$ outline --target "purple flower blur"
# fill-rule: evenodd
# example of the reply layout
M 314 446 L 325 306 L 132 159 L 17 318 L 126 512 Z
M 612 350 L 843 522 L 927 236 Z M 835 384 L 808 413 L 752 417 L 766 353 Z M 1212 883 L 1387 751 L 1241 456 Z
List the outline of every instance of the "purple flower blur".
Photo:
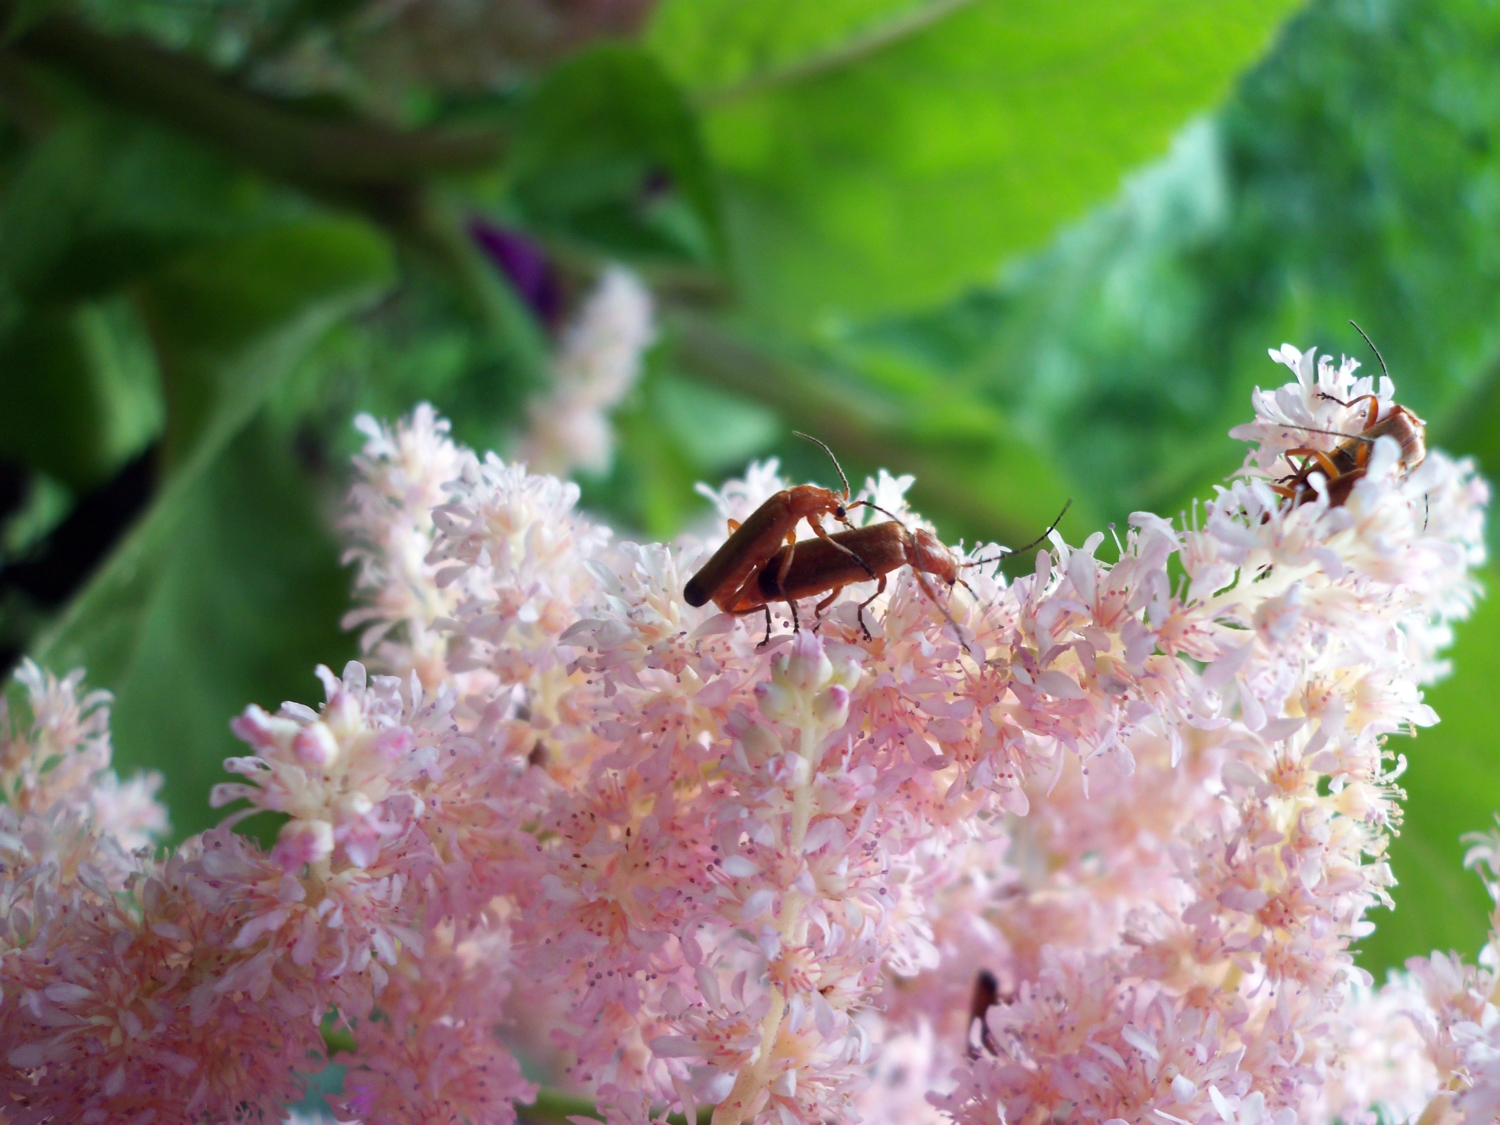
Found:
M 562 294 L 556 273 L 541 246 L 516 230 L 476 217 L 469 222 L 469 234 L 495 265 L 503 272 L 538 320 L 549 326 L 557 323 L 562 311 Z

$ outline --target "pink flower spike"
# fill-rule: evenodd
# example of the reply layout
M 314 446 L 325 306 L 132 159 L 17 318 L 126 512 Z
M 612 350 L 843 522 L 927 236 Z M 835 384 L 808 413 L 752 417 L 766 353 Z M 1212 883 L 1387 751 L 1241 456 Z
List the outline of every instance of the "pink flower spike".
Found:
M 0 724 L 0 1096 L 13 1123 L 275 1119 L 285 1114 L 337 1021 L 346 1083 L 337 1110 L 374 1124 L 514 1120 L 535 1092 L 520 1057 L 559 1095 L 586 1099 L 609 1125 L 643 1125 L 711 1105 L 714 1125 L 989 1125 L 1067 1120 L 1092 1125 L 1491 1120 L 1500 1110 L 1499 935 L 1477 965 L 1434 954 L 1376 991 L 1351 954 L 1394 882 L 1385 857 L 1401 799 L 1387 737 L 1436 720 L 1421 694 L 1477 594 L 1486 489 L 1471 466 L 1432 450 L 1414 467 L 1381 441 L 1351 488 L 1280 496 L 1311 447 L 1337 453 L 1340 434 L 1394 409 L 1393 386 L 1307 352 L 1282 349 L 1293 381 L 1254 395 L 1244 471 L 1178 523 L 1145 512 L 1075 548 L 1056 534 L 1011 584 L 979 546 L 942 612 L 908 567 L 834 593 L 811 627 L 762 650 L 760 623 L 684 602 L 683 587 L 723 539 L 720 519 L 675 544 L 624 543 L 580 512 L 577 486 L 456 445 L 430 407 L 389 428 L 367 419 L 347 520 L 365 662 L 319 671 L 327 703 L 247 709 L 232 725 L 249 746 L 213 797 L 287 818 L 269 853 L 223 824 L 168 853 L 151 851 L 165 821 L 149 778 L 122 783 L 110 773 L 107 698 L 23 664 L 28 713 Z M 602 447 L 605 403 L 582 375 L 545 401 L 550 449 Z M 768 463 L 708 494 L 740 521 L 786 484 Z M 865 493 L 912 528 L 927 527 L 904 500 L 911 478 L 882 474 Z M 1473 839 L 1470 859 L 1500 902 L 1500 841 Z M 618 334 L 608 349 L 619 376 L 639 350 Z

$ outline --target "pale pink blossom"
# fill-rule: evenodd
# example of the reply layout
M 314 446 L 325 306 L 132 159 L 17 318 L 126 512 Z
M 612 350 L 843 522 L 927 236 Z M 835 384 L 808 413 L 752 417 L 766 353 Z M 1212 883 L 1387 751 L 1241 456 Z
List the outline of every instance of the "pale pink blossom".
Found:
M 614 440 L 607 413 L 624 399 L 639 377 L 643 355 L 655 338 L 651 294 L 631 271 L 615 265 L 606 271 L 565 333 L 553 363 L 553 387 L 528 405 L 529 430 L 517 456 L 535 472 L 566 475 L 576 467 L 603 473 L 612 461 Z
M 1471 467 L 1433 451 L 1413 470 L 1382 440 L 1344 502 L 1291 503 L 1268 488 L 1300 431 L 1354 426 L 1345 402 L 1365 392 L 1352 370 L 1283 349 L 1299 380 L 1257 399 L 1247 469 L 1181 523 L 1135 512 L 1120 537 L 1052 538 L 1013 583 L 998 572 L 994 545 L 958 553 L 966 584 L 931 596 L 904 567 L 859 620 L 873 583 L 853 584 L 795 635 L 781 606 L 769 645 L 761 621 L 685 604 L 681 588 L 723 534 L 722 525 L 673 545 L 621 542 L 578 510 L 577 487 L 454 446 L 430 411 L 388 431 L 370 423 L 351 515 L 367 644 L 389 676 L 325 670 L 322 706 L 249 707 L 233 727 L 249 747 L 213 799 L 287 817 L 269 853 L 222 828 L 159 860 L 126 852 L 92 801 L 49 798 L 11 819 L 0 1031 L 29 1044 L 0 1079 L 32 1117 L 281 1110 L 321 1054 L 318 1020 L 332 1015 L 354 1035 L 341 1109 L 366 1121 L 509 1120 L 534 1091 L 516 1060 L 534 1036 L 549 1084 L 591 1099 L 617 1125 L 710 1107 L 715 1125 L 854 1120 L 1282 1125 L 1438 1108 L 1489 1112 L 1499 1073 L 1492 969 L 1434 957 L 1376 993 L 1349 953 L 1392 882 L 1383 852 L 1399 816 L 1398 771 L 1383 738 L 1437 719 L 1421 699 L 1454 622 L 1472 608 L 1486 494 Z M 101 724 L 66 703 L 52 708 L 86 789 L 108 764 Z M 709 494 L 723 519 L 742 519 L 783 484 L 771 462 Z M 905 478 L 881 473 L 861 493 L 914 527 Z M 40 795 L 50 783 L 24 749 L 5 768 Z M 995 976 L 995 1002 L 971 1019 L 979 971 Z
M 424 403 L 415 409 L 409 419 L 389 428 L 363 414 L 354 423 L 368 439 L 354 462 L 356 480 L 350 491 L 347 513 L 341 525 L 351 542 L 343 561 L 356 563 L 355 592 L 362 605 L 344 616 L 345 629 L 364 626 L 360 636 L 361 649 L 373 653 L 383 669 L 399 674 L 414 669 L 430 689 L 444 678 L 445 639 L 433 626 L 456 605 L 459 591 L 434 582 L 434 566 L 428 560 L 434 533 L 432 510 L 444 499 L 442 489 L 474 455 L 449 439 L 449 424 Z

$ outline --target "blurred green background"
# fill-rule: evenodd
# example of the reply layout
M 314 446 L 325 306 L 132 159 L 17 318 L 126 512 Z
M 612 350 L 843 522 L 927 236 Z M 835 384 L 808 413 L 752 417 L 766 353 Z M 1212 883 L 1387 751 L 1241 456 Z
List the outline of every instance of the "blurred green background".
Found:
M 1347 321 L 1370 332 L 1435 444 L 1500 470 L 1500 6 L 1473 0 L 685 0 L 0 0 L 0 662 L 28 654 L 116 691 L 117 765 L 161 768 L 179 837 L 212 823 L 205 793 L 235 748 L 226 721 L 247 703 L 316 696 L 311 667 L 354 655 L 338 624 L 350 592 L 334 530 L 358 409 L 392 418 L 427 398 L 478 448 L 514 449 L 567 315 L 608 262 L 628 263 L 654 291 L 660 335 L 642 380 L 613 416 L 620 444 L 610 471 L 581 478 L 586 505 L 626 531 L 666 537 L 705 512 L 692 484 L 736 473 L 749 458 L 780 455 L 794 478 L 825 479 L 821 455 L 789 437 L 798 428 L 831 442 L 856 479 L 880 466 L 919 476 L 913 499 L 950 538 L 1028 540 L 1073 496 L 1064 530 L 1073 540 L 1138 508 L 1175 513 L 1241 462 L 1225 431 L 1247 416 L 1250 388 L 1282 379 L 1264 353 L 1284 341 L 1371 358 Z M 1478 880 L 1460 870 L 1460 832 L 1485 827 L 1500 801 L 1498 608 L 1488 602 L 1458 636 L 1454 676 L 1429 693 L 1444 723 L 1407 742 L 1409 814 L 1393 855 L 1399 903 L 1361 950 L 1374 970 L 1435 947 L 1478 948 L 1487 904 Z

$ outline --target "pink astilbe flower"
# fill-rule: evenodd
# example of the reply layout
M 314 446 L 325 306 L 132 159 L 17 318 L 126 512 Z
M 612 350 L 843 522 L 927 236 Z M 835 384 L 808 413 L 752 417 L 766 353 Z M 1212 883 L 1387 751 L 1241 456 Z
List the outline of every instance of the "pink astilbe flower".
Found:
M 153 797 L 163 781 L 158 773 L 145 773 L 123 782 L 110 770 L 109 693 L 98 690 L 79 696 L 83 673 L 75 672 L 60 680 L 26 658 L 15 672 L 16 681 L 26 690 L 31 717 L 29 725 L 11 724 L 8 701 L 0 695 L 0 798 L 15 813 L 40 813 L 64 806 L 91 815 L 90 819 L 128 851 L 145 846 L 167 833 L 166 811 Z
M 29 722 L 12 720 L 7 699 L 0 697 L 0 849 L 8 865 L 54 870 L 59 878 L 71 881 L 81 865 L 90 865 L 96 877 L 117 888 L 132 868 L 127 854 L 149 846 L 168 831 L 166 810 L 154 797 L 162 782 L 160 774 L 146 773 L 122 782 L 110 769 L 109 692 L 96 691 L 80 695 L 81 671 L 60 680 L 26 659 L 14 675 L 26 692 Z
M 1372 1000 L 1383 1008 L 1400 1010 L 1420 1044 L 1421 1081 L 1405 1083 L 1398 1091 L 1400 1108 L 1423 1125 L 1453 1125 L 1500 1120 L 1500 836 L 1495 830 L 1465 836 L 1470 846 L 1464 865 L 1478 870 L 1494 903 L 1490 934 L 1476 965 L 1465 963 L 1455 952 L 1408 959 L 1405 973 L 1396 973 Z M 1420 1116 L 1409 1107 L 1421 1108 Z
M 1153 747 L 1149 721 L 1122 743 L 1133 760 L 1105 787 L 1095 773 L 1086 803 L 1060 786 L 1068 829 L 1037 838 L 1030 821 L 1015 832 L 1041 846 L 1044 859 L 1025 901 L 1005 904 L 1013 930 L 1043 935 L 1041 968 L 1012 943 L 997 943 L 991 963 L 1014 981 L 1012 995 L 988 1016 L 1001 1055 L 981 1057 L 945 1106 L 973 1121 L 1002 1108 L 1011 1122 L 1039 1119 L 1066 1106 L 1080 1120 L 1316 1119 L 1324 1084 L 1340 1082 L 1347 1096 L 1390 1101 L 1381 1091 L 1341 1078 L 1352 1043 L 1346 1012 L 1360 977 L 1347 950 L 1369 905 L 1386 899 L 1385 839 L 1399 811 L 1380 736 L 1435 720 L 1417 693 L 1452 617 L 1465 613 L 1475 593 L 1466 569 L 1482 558 L 1479 517 L 1484 491 L 1469 469 L 1436 454 L 1408 478 L 1395 474 L 1393 442 L 1381 440 L 1346 506 L 1331 509 L 1323 499 L 1291 508 L 1254 479 L 1223 488 L 1196 523 L 1173 535 L 1186 577 L 1176 592 L 1154 579 L 1142 623 L 1157 651 L 1186 653 L 1205 664 L 1200 673 L 1176 661 L 1177 730 L 1166 732 L 1171 757 Z M 1300 381 L 1256 400 L 1263 420 L 1236 433 L 1284 443 L 1250 456 L 1273 477 L 1293 471 L 1279 451 L 1302 443 L 1291 424 L 1347 431 L 1352 422 L 1322 394 L 1349 400 L 1368 389 L 1351 374 L 1285 348 L 1274 356 L 1297 370 Z M 1111 913 L 1108 894 L 1076 895 L 1075 857 L 1088 847 L 1095 873 L 1133 884 Z M 1349 1117 L 1369 1105 L 1346 1100 L 1321 1110 Z M 1098 823 L 1122 815 L 1130 827 L 1123 838 Z M 1187 1055 L 1168 1051 L 1167 1034 L 1186 1035 Z
M 27 664 L 19 675 L 30 696 L 31 725 L 14 733 L 3 723 L 7 804 L 0 815 L 0 1042 L 5 1048 L 0 1080 L 7 1122 L 109 1122 L 225 1114 L 256 1105 L 272 1111 L 297 1091 L 296 1070 L 306 1068 L 322 1047 L 316 1018 L 327 1001 L 302 973 L 261 939 L 261 918 L 304 897 L 245 840 L 221 830 L 195 840 L 164 862 L 152 858 L 143 846 L 165 823 L 165 812 L 150 798 L 151 782 L 120 785 L 110 772 L 105 694 L 78 695 L 79 676 L 57 681 Z
M 268 854 L 221 828 L 160 863 L 114 849 L 123 895 L 88 889 L 104 839 L 85 800 L 73 815 L 76 878 L 53 861 L 42 880 L 12 880 L 0 1028 L 40 1044 L 10 1061 L 5 1080 L 38 1121 L 64 1111 L 221 1115 L 284 1105 L 301 1069 L 320 1061 L 319 1019 L 334 1015 L 354 1034 L 341 1108 L 370 1122 L 508 1121 L 533 1090 L 497 1029 L 516 1010 L 552 1083 L 588 1097 L 617 1125 L 712 1106 L 714 1124 L 878 1121 L 1276 1124 L 1412 1112 L 1437 1094 L 1486 1112 L 1498 1067 L 1489 971 L 1433 958 L 1395 991 L 1372 992 L 1348 952 L 1391 882 L 1383 857 L 1400 796 L 1384 736 L 1436 721 L 1420 697 L 1455 621 L 1472 607 L 1486 494 L 1470 467 L 1434 453 L 1408 473 L 1388 438 L 1373 444 L 1367 472 L 1336 507 L 1322 491 L 1295 507 L 1268 488 L 1306 428 L 1348 431 L 1358 412 L 1329 401 L 1365 393 L 1353 371 L 1283 348 L 1298 381 L 1257 399 L 1246 471 L 1182 525 L 1136 512 L 1121 539 L 1054 540 L 1013 584 L 982 563 L 937 607 L 905 568 L 859 619 L 871 583 L 849 587 L 812 628 L 760 645 L 762 623 L 684 604 L 681 588 L 718 541 L 717 534 L 669 545 L 620 542 L 577 510 L 577 487 L 454 446 L 430 410 L 369 436 L 351 514 L 367 645 L 392 676 L 326 672 L 322 707 L 249 708 L 233 727 L 251 747 L 213 798 L 288 817 Z M 782 484 L 772 462 L 713 492 L 722 517 L 742 519 Z M 882 473 L 863 492 L 913 527 L 904 478 Z M 971 1022 L 970 995 L 980 968 L 998 979 L 997 1003 Z M 145 1042 L 121 1012 L 150 995 Z
M 549 393 L 528 403 L 529 431 L 518 454 L 535 472 L 565 475 L 575 468 L 603 473 L 612 461 L 614 438 L 606 413 L 626 396 L 639 377 L 643 354 L 655 338 L 652 300 L 649 292 L 632 271 L 616 266 L 607 269 L 564 335 L 554 363 L 554 383 Z
M 428 688 L 435 688 L 445 676 L 445 640 L 433 624 L 451 611 L 460 591 L 436 585 L 433 565 L 427 561 L 434 534 L 432 509 L 443 501 L 443 485 L 457 476 L 471 453 L 455 445 L 448 436 L 449 424 L 424 403 L 418 406 L 408 420 L 388 429 L 364 414 L 354 424 L 368 437 L 361 454 L 354 459 L 356 475 L 342 527 L 352 541 L 343 561 L 358 563 L 354 584 L 357 598 L 367 603 L 344 616 L 345 629 L 365 626 L 360 637 L 361 649 L 373 653 L 383 669 L 400 675 L 414 669 Z
M 356 1052 L 338 1058 L 350 1064 L 339 1109 L 370 1125 L 432 1125 L 463 1122 L 514 1122 L 514 1100 L 532 1100 L 535 1088 L 523 1079 L 516 1061 L 493 1034 L 496 1006 L 506 995 L 511 968 L 503 929 L 480 933 L 454 945 L 451 929 L 435 934 L 422 957 L 403 957 L 380 996 L 378 1013 L 355 1028 Z

